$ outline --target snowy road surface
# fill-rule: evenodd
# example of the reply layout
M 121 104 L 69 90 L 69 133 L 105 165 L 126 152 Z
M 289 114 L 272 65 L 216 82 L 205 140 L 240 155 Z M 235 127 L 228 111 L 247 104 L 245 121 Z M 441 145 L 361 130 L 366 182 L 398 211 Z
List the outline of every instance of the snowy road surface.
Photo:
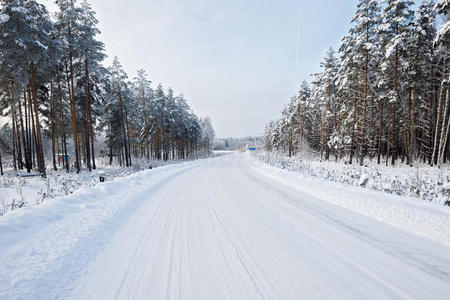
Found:
M 90 189 L 31 210 L 6 216 L 0 223 L 0 299 L 309 299 L 450 299 L 450 246 L 389 225 L 315 197 L 267 177 L 256 171 L 258 163 L 246 155 L 234 154 L 227 156 L 147 171 Z

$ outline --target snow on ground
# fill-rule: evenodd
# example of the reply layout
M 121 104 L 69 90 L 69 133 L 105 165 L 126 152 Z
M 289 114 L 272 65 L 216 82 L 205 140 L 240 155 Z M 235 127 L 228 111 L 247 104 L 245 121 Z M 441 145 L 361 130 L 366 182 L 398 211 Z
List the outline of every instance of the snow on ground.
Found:
M 69 196 L 51 199 L 36 207 L 28 207 L 8 213 L 0 219 L 0 299 L 13 299 L 17 298 L 38 299 L 56 299 L 61 297 L 58 289 L 53 292 L 48 290 L 48 286 L 57 285 L 65 286 L 79 275 L 102 246 L 103 242 L 108 238 L 121 226 L 121 222 L 136 210 L 143 201 L 158 189 L 164 187 L 164 182 L 189 168 L 201 163 L 196 161 L 177 165 L 170 165 L 124 177 L 94 187 L 88 186 L 83 186 Z
M 17 210 L 0 218 L 0 299 L 287 299 L 450 299 L 450 248 L 443 232 L 426 238 L 417 234 L 418 219 L 410 216 L 420 214 L 429 218 L 424 224 L 428 231 L 437 233 L 430 227 L 434 220 L 437 227 L 449 224 L 450 214 L 442 205 L 406 199 L 389 194 L 392 199 L 382 199 L 386 194 L 295 174 L 269 166 L 246 154 L 234 154 L 144 171 L 93 187 L 82 187 L 72 195 L 48 201 L 37 207 Z M 411 207 L 407 215 L 400 210 L 397 218 L 411 221 L 414 226 L 393 226 L 375 219 L 384 212 L 375 208 L 370 217 L 361 203 L 381 200 L 383 208 L 393 214 L 398 207 L 394 202 L 398 201 Z
M 104 172 L 110 180 L 116 177 L 121 177 L 129 175 L 134 172 L 132 168 L 126 169 L 115 166 L 113 167 L 102 167 L 92 172 L 82 171 L 78 174 L 72 171 L 68 173 L 64 170 L 53 171 L 49 170 L 47 174 L 47 178 L 43 178 L 37 173 L 32 173 L 28 174 L 22 171 L 18 172 L 11 171 L 7 172 L 4 176 L 0 176 L 0 216 L 17 209 L 37 205 L 49 199 L 71 194 L 79 188 L 86 185 L 90 186 L 94 186 L 99 183 L 99 173 Z
M 83 169 L 78 175 L 72 168 L 69 173 L 60 167 L 58 171 L 54 171 L 49 165 L 47 171 L 47 178 L 42 178 L 37 172 L 27 173 L 23 170 L 13 171 L 11 167 L 10 170 L 6 171 L 4 176 L 0 176 L 0 217 L 7 213 L 20 208 L 38 205 L 49 199 L 57 198 L 65 195 L 69 195 L 78 189 L 84 186 L 94 186 L 99 184 L 99 176 L 102 175 L 108 181 L 115 178 L 127 176 L 141 170 L 147 169 L 150 165 L 154 168 L 169 164 L 174 164 L 182 162 L 177 160 L 170 161 L 146 160 L 145 159 L 139 160 L 135 159 L 132 167 L 127 168 L 114 164 L 109 166 L 109 158 L 98 158 L 96 161 L 97 169 L 90 172 Z M 214 155 L 219 155 L 222 153 L 218 153 Z
M 444 165 L 440 168 L 435 167 L 431 167 L 425 164 L 418 163 L 413 167 L 403 164 L 397 164 L 394 168 L 390 165 L 378 164 L 374 161 L 366 160 L 364 166 L 360 166 L 357 162 L 351 165 L 341 162 L 334 162 L 333 160 L 323 161 L 307 153 L 301 154 L 297 157 L 287 157 L 286 155 L 262 151 L 255 154 L 255 157 L 273 166 L 307 175 L 326 179 L 331 181 L 349 184 L 355 186 L 362 186 L 361 177 L 367 178 L 367 183 L 363 184 L 367 188 L 392 194 L 415 197 L 424 200 L 436 202 L 444 204 L 448 201 L 450 206 L 450 164 Z
M 303 192 L 373 218 L 390 224 L 411 232 L 416 233 L 445 244 L 450 245 L 450 208 L 437 203 L 421 200 L 417 198 L 394 195 L 385 192 L 372 190 L 339 182 L 330 181 L 329 178 L 322 178 L 280 168 L 264 163 L 261 160 L 251 157 L 250 160 L 257 171 L 277 181 L 288 185 Z M 356 177 L 355 182 L 360 180 Z

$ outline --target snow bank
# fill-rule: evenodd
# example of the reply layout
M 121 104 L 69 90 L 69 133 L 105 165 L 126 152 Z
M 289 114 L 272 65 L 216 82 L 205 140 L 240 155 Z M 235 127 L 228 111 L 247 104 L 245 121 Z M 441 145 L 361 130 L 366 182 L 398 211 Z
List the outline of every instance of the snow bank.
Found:
M 129 185 L 136 186 L 136 182 L 148 182 L 151 177 L 153 184 L 155 184 L 174 174 L 184 171 L 200 162 L 194 161 L 182 164 L 168 165 L 155 169 L 143 171 L 94 186 L 83 186 L 79 188 L 71 195 L 52 198 L 37 206 L 30 206 L 20 209 L 12 211 L 0 218 L 0 253 L 6 249 L 33 234 L 40 231 L 48 225 L 59 221 L 63 221 L 69 218 L 73 215 L 79 215 L 84 219 L 80 223 L 89 223 L 89 225 L 84 225 L 85 229 L 94 228 L 93 223 L 101 223 L 106 218 L 111 218 L 125 208 L 131 205 L 137 200 L 130 196 Z M 135 188 L 132 194 L 135 195 L 139 192 Z M 68 239 L 75 239 L 73 236 Z
M 356 173 L 353 186 L 340 182 L 333 182 L 331 176 L 337 175 L 332 172 L 324 177 L 312 176 L 313 172 L 312 167 L 305 169 L 312 172 L 306 173 L 303 168 L 293 171 L 288 168 L 286 159 L 279 159 L 276 167 L 263 162 L 274 164 L 275 159 L 268 161 L 266 156 L 259 154 L 251 158 L 253 168 L 262 174 L 294 188 L 364 215 L 368 216 L 416 234 L 421 235 L 450 246 L 450 209 L 446 206 L 412 197 L 399 196 L 357 186 L 361 177 Z
M 190 160 L 174 160 L 165 162 L 156 160 L 134 160 L 132 168 L 127 168 L 116 165 L 109 165 L 108 160 L 100 158 L 96 160 L 97 169 L 90 172 L 84 170 L 78 174 L 72 171 L 68 174 L 63 168 L 55 172 L 48 167 L 47 178 L 40 177 L 39 174 L 29 173 L 22 171 L 8 171 L 4 176 L 0 176 L 0 217 L 17 209 L 27 207 L 32 207 L 43 203 L 50 199 L 66 196 L 85 186 L 93 187 L 100 183 L 99 176 L 106 177 L 106 182 L 117 178 L 124 177 L 148 168 L 150 165 L 154 168 L 172 164 L 178 164 Z M 216 156 L 221 154 L 213 154 Z
M 258 159 L 267 163 L 273 166 L 307 175 L 326 179 L 331 181 L 349 184 L 355 186 L 362 186 L 373 190 L 385 192 L 391 194 L 413 197 L 429 201 L 445 204 L 450 198 L 450 170 L 448 166 L 444 166 L 440 169 L 423 165 L 414 167 L 404 165 L 393 167 L 368 163 L 364 166 L 344 164 L 340 162 L 324 161 L 309 159 L 305 160 L 297 157 L 290 157 L 268 152 L 260 152 L 255 154 Z

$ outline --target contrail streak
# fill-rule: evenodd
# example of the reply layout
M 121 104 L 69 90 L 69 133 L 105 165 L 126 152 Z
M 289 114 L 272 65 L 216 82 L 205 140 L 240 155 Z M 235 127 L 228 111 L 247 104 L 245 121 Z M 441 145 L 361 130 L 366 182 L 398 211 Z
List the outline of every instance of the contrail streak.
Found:
M 296 60 L 296 66 L 298 66 L 300 61 L 300 16 L 301 8 L 300 10 L 301 4 L 301 0 L 299 0 L 298 3 L 298 7 L 297 24 L 297 43 Z

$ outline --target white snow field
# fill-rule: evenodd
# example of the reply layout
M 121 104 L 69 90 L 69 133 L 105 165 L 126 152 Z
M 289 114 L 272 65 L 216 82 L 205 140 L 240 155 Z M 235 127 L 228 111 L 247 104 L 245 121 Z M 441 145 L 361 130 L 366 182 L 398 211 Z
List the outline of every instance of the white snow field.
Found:
M 345 204 L 344 185 L 340 186 L 339 201 L 334 203 L 332 196 L 322 197 L 329 188 L 331 194 L 337 190 L 336 183 L 309 181 L 312 188 L 320 187 L 323 191 L 313 194 L 282 174 L 245 154 L 235 154 L 144 171 L 93 187 L 82 188 L 70 196 L 50 200 L 37 207 L 14 211 L 0 218 L 0 299 L 450 299 L 450 227 L 439 228 L 450 224 L 450 210 L 440 205 L 421 205 L 411 200 L 410 214 L 399 213 L 397 223 L 358 210 L 371 194 L 383 199 L 382 193 L 349 187 L 350 203 L 357 203 L 357 195 L 361 195 L 358 205 Z M 383 204 L 384 213 L 396 214 L 395 198 L 391 195 Z M 428 231 L 433 233 L 433 219 L 439 233 L 426 237 Z M 423 221 L 427 230 L 419 230 Z M 405 199 L 398 197 L 398 201 L 405 205 Z

